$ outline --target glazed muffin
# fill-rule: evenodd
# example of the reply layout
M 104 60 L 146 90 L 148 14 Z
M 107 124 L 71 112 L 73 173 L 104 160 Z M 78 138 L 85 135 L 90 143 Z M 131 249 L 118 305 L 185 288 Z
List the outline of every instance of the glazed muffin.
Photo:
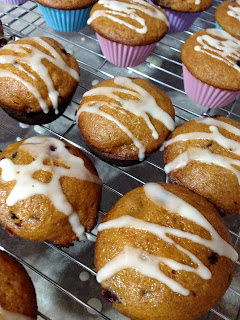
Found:
M 37 305 L 35 291 L 34 287 L 31 280 L 29 276 L 21 264 L 5 252 L 0 251 L 0 319 L 24 320 L 37 319 Z
M 46 37 L 36 37 L 18 40 L 8 44 L 0 50 L 0 106 L 12 117 L 21 122 L 29 124 L 41 124 L 53 121 L 63 113 L 71 100 L 73 94 L 78 85 L 80 73 L 78 63 L 72 55 L 66 52 L 62 45 L 53 39 Z
M 239 39 L 240 39 L 240 2 L 239 0 L 235 1 L 229 0 L 225 0 L 227 1 L 222 2 L 217 8 L 215 12 L 215 16 L 217 23 L 217 28 L 222 29 L 229 33 L 233 36 Z
M 240 41 L 232 36 L 228 33 L 222 30 L 214 29 L 207 29 L 198 32 L 189 37 L 183 45 L 181 51 L 181 58 L 183 65 L 184 86 L 186 92 L 190 99 L 204 107 L 213 108 L 224 107 L 240 95 L 240 68 L 239 64 L 240 54 Z
M 170 24 L 170 32 L 181 32 L 188 29 L 200 14 L 203 11 L 207 9 L 212 5 L 213 1 L 211 0 L 190 0 L 192 1 L 186 0 L 182 1 L 176 0 L 153 0 L 153 3 L 160 6 L 164 9 L 168 16 Z
M 1 178 L 0 181 L 0 223 L 12 234 L 26 239 L 38 241 L 47 241 L 64 246 L 71 245 L 75 239 L 85 239 L 84 232 L 92 230 L 96 224 L 101 194 L 101 182 L 94 167 L 88 158 L 78 149 L 56 138 L 39 136 L 41 137 L 34 137 L 11 144 L 1 153 L 0 169 Z
M 91 90 L 85 93 L 79 107 L 77 115 L 78 126 L 90 149 L 103 159 L 121 165 L 128 165 L 142 160 L 160 147 L 168 135 L 174 128 L 174 110 L 170 98 L 162 91 L 157 87 L 144 79 L 136 78 L 116 77 L 116 78 L 103 81 L 94 86 Z
M 58 31 L 65 32 L 74 32 L 78 31 L 82 29 L 87 25 L 87 21 L 89 17 L 90 10 L 92 9 L 92 5 L 98 1 L 96 0 L 70 0 L 72 1 L 66 0 L 59 1 L 45 0 L 36 0 L 38 6 L 45 20 L 50 27 Z
M 122 197 L 108 213 L 99 226 L 95 251 L 95 264 L 97 271 L 97 279 L 102 285 L 104 297 L 111 302 L 116 310 L 133 320 L 163 320 L 167 319 L 176 320 L 194 320 L 211 309 L 224 294 L 230 283 L 233 275 L 234 263 L 238 256 L 236 252 L 231 245 L 231 237 L 218 212 L 206 199 L 181 186 L 168 184 L 147 183 L 144 187 L 140 187 L 129 192 Z
M 160 8 L 156 6 L 152 6 L 145 1 L 141 0 L 99 0 L 92 8 L 88 22 L 96 33 L 102 51 L 107 60 L 116 65 L 126 67 L 135 66 L 143 62 L 153 49 L 158 41 L 167 33 L 169 25 L 168 19 L 166 13 Z
M 164 151 L 165 172 L 167 173 L 170 182 L 183 185 L 203 196 L 213 203 L 218 209 L 227 214 L 240 213 L 240 124 L 236 121 L 227 117 L 209 118 L 208 117 L 201 119 L 197 119 L 189 121 L 178 127 L 171 135 L 166 143 Z

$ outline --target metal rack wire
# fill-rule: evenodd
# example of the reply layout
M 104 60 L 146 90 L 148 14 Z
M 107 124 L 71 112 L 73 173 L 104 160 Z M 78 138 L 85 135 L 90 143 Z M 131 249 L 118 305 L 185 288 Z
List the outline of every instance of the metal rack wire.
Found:
M 109 165 L 96 157 L 88 150 L 77 128 L 74 114 L 84 92 L 92 87 L 93 83 L 119 75 L 145 78 L 155 84 L 170 96 L 176 111 L 176 125 L 180 124 L 195 117 L 199 117 L 206 113 L 210 115 L 218 114 L 230 117 L 240 121 L 240 100 L 236 100 L 225 108 L 208 110 L 191 102 L 184 92 L 180 56 L 181 47 L 185 40 L 193 33 L 202 29 L 215 27 L 214 11 L 221 1 L 214 1 L 214 5 L 206 11 L 202 13 L 187 32 L 166 35 L 158 44 L 148 59 L 139 66 L 132 68 L 121 68 L 112 65 L 106 61 L 102 54 L 94 32 L 88 27 L 77 33 L 59 33 L 47 26 L 35 2 L 29 1 L 19 6 L 0 3 L 0 18 L 4 25 L 5 33 L 14 38 L 18 38 L 40 35 L 49 36 L 59 41 L 68 51 L 72 51 L 78 62 L 81 70 L 80 83 L 70 105 L 62 116 L 51 124 L 40 127 L 32 126 L 25 128 L 20 127 L 16 121 L 11 119 L 0 110 L 0 149 L 2 150 L 9 144 L 19 139 L 41 134 L 57 136 L 67 140 L 84 151 L 95 165 L 104 183 L 101 207 L 99 214 L 99 221 L 118 199 L 126 192 L 147 182 L 158 181 L 165 181 L 161 150 L 155 153 L 141 164 L 124 168 Z M 113 310 L 110 305 L 102 300 L 100 286 L 96 283 L 93 259 L 95 230 L 89 235 L 89 242 L 76 242 L 73 247 L 61 249 L 49 243 L 37 243 L 28 241 L 15 237 L 11 238 L 4 230 L 0 230 L 0 247 L 16 258 L 26 267 L 32 278 L 36 288 L 39 310 L 38 319 L 54 320 L 65 319 L 93 319 L 120 320 L 125 318 Z M 228 291 L 215 308 L 200 318 L 211 320 L 223 319 L 228 320 L 240 320 L 240 262 L 237 260 L 235 277 Z M 236 250 L 240 251 L 240 230 L 239 226 L 240 216 L 226 217 L 225 222 L 231 233 Z M 91 306 L 89 299 L 94 297 L 100 299 L 102 303 L 101 312 Z M 89 279 L 85 283 L 79 279 L 79 275 L 84 269 L 89 275 Z

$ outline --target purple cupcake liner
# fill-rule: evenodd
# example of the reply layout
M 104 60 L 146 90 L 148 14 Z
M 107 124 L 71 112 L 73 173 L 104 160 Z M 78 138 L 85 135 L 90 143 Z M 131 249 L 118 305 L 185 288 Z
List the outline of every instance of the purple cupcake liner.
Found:
M 3 2 L 15 5 L 22 4 L 28 1 L 29 0 L 0 0 L 0 3 L 2 1 Z
M 106 59 L 113 64 L 122 67 L 132 67 L 141 64 L 149 55 L 155 46 L 156 42 L 149 45 L 141 46 L 131 46 L 118 43 L 114 42 L 110 40 L 106 39 L 98 34 L 96 34 L 97 38 L 98 38 L 101 49 Z
M 170 27 L 170 32 L 181 32 L 189 29 L 189 28 L 198 17 L 199 16 L 201 12 L 194 12 L 190 13 L 182 12 L 175 11 L 167 8 L 162 8 L 167 14 L 169 19 Z
M 161 7 L 167 14 L 169 20 L 170 26 L 170 32 L 181 32 L 189 29 L 189 28 L 198 17 L 199 16 L 201 12 L 189 12 L 191 13 L 185 12 L 180 12 L 166 8 L 167 7 Z M 152 5 L 156 5 L 150 0 L 147 0 L 148 3 Z
M 87 21 L 89 17 L 89 14 L 92 8 L 92 6 L 89 7 L 84 9 L 68 10 L 63 10 L 51 8 L 42 5 L 38 3 L 39 8 L 46 22 L 49 26 L 55 30 L 62 32 L 74 32 L 78 31 L 82 29 L 87 25 Z
M 240 91 L 236 91 L 224 90 L 216 88 L 210 85 L 204 83 L 199 80 L 192 75 L 183 64 L 183 68 L 184 88 L 186 93 L 191 100 L 197 104 L 207 108 L 218 108 L 223 107 L 227 105 L 231 102 L 235 100 L 240 95 Z

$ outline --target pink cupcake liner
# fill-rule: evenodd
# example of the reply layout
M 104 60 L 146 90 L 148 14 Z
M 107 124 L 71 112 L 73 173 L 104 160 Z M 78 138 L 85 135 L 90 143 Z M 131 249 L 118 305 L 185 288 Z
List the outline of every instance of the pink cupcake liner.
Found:
M 235 100 L 240 95 L 240 91 L 236 91 L 224 90 L 216 88 L 210 85 L 204 83 L 199 80 L 192 75 L 183 64 L 183 68 L 184 88 L 186 93 L 191 100 L 196 103 L 204 107 L 209 108 L 218 108 L 223 107 L 227 105 L 231 102 Z
M 170 32 L 181 32 L 189 29 L 189 28 L 197 18 L 200 14 L 202 12 L 198 12 L 188 13 L 175 11 L 167 8 L 162 8 L 167 14 L 169 19 L 170 27 Z
M 28 1 L 29 0 L 0 0 L 0 3 L 2 1 L 3 2 L 15 5 L 22 4 Z
M 131 46 L 118 43 L 114 42 L 110 40 L 106 39 L 98 34 L 96 34 L 97 38 L 98 38 L 101 49 L 106 59 L 113 64 L 122 67 L 132 67 L 141 64 L 149 55 L 153 49 L 157 43 L 153 43 L 149 45 L 141 46 Z

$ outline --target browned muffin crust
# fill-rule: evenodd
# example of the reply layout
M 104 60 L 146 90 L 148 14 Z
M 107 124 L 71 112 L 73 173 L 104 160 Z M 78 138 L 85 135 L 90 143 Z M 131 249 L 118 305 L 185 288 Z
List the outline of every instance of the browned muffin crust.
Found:
M 0 104 L 9 115 L 19 121 L 30 124 L 40 124 L 50 122 L 54 120 L 62 114 L 68 105 L 78 84 L 78 81 L 65 71 L 61 69 L 55 64 L 45 58 L 42 59 L 42 63 L 47 69 L 55 90 L 59 92 L 58 103 L 59 113 L 56 114 L 49 96 L 47 87 L 45 82 L 38 73 L 31 69 L 27 62 L 24 62 L 24 58 L 31 56 L 32 49 L 27 49 L 27 53 L 25 53 L 14 51 L 14 45 L 17 44 L 30 45 L 38 49 L 46 54 L 50 57 L 53 57 L 51 52 L 50 52 L 36 41 L 35 38 L 26 38 L 11 43 L 12 47 L 4 46 L 0 51 L 0 56 L 10 55 L 16 57 L 15 62 L 13 63 L 0 63 L 0 67 L 7 72 L 10 72 L 19 77 L 36 88 L 49 109 L 49 112 L 45 114 L 42 109 L 37 98 L 33 94 L 30 89 L 21 82 L 11 77 L 0 77 Z M 55 40 L 47 37 L 39 37 L 54 48 L 68 66 L 80 74 L 78 63 L 72 55 L 66 52 L 63 46 Z M 14 66 L 16 65 L 20 65 L 20 69 Z M 32 58 L 34 60 L 34 52 Z
M 226 214 L 233 214 L 240 213 L 240 188 L 237 177 L 233 173 L 233 172 L 223 167 L 213 164 L 209 164 L 199 161 L 190 161 L 185 167 L 171 171 L 168 177 L 170 182 L 183 185 L 206 198 L 215 205 L 218 209 Z M 164 152 L 164 162 L 167 164 L 175 159 L 179 155 L 191 148 L 201 148 L 215 154 L 231 158 L 232 159 L 240 160 L 240 156 L 221 146 L 216 141 L 209 139 L 203 139 L 175 142 L 165 147 Z M 181 134 L 196 132 L 206 132 L 210 133 L 209 125 L 193 120 L 191 120 L 176 128 L 173 133 L 169 136 L 169 140 Z M 240 143 L 240 137 L 222 128 L 218 127 L 219 132 L 226 137 Z M 239 129 L 240 129 L 240 123 L 230 118 L 219 116 L 216 119 L 227 123 Z M 240 170 L 239 166 L 233 164 L 233 168 Z
M 218 40 L 228 40 L 224 37 L 225 31 L 218 30 L 222 35 L 222 37 L 214 36 L 209 34 L 207 30 L 217 30 L 215 29 L 207 29 L 198 32 L 189 37 L 183 45 L 181 51 L 181 58 L 182 62 L 187 68 L 190 73 L 196 78 L 204 83 L 223 90 L 229 90 L 236 91 L 240 90 L 240 71 L 232 66 L 224 62 L 205 53 L 206 52 L 196 51 L 194 48 L 199 45 L 197 38 L 203 35 L 209 35 L 214 38 Z M 231 57 L 228 57 L 237 64 L 238 58 L 232 55 Z M 236 40 L 238 43 L 235 47 L 240 54 L 240 41 Z M 215 54 L 219 57 L 222 57 L 217 53 Z M 213 51 L 216 48 L 212 47 Z M 213 53 L 213 52 L 208 50 L 208 52 Z
M 134 163 L 139 160 L 139 150 L 136 146 L 131 138 L 114 122 L 96 114 L 90 113 L 83 111 L 78 118 L 78 125 L 82 135 L 87 142 L 92 151 L 105 160 L 111 161 L 116 164 L 123 165 L 129 165 Z M 127 128 L 140 143 L 146 148 L 145 157 L 148 156 L 162 145 L 169 133 L 168 128 L 161 122 L 148 114 L 151 122 L 159 135 L 158 139 L 153 139 L 152 132 L 143 118 L 134 114 L 127 110 L 123 113 L 123 109 L 114 107 L 113 104 L 118 102 L 104 93 L 104 87 L 112 87 L 121 89 L 121 85 L 114 82 L 114 78 L 99 83 L 91 89 L 103 87 L 103 94 L 96 95 L 84 96 L 78 110 L 86 103 L 97 100 L 97 104 L 104 104 L 98 109 L 113 117 Z M 167 94 L 151 83 L 143 79 L 137 78 L 129 78 L 132 82 L 145 90 L 154 97 L 158 106 L 168 113 L 173 120 L 175 113 L 170 99 Z M 119 90 L 114 93 L 121 99 L 130 101 L 136 98 Z
M 228 12 L 230 10 L 229 6 L 240 8 L 240 4 L 237 1 L 227 0 L 223 2 L 217 7 L 217 8 L 215 12 L 215 17 L 218 23 L 222 28 L 233 36 L 239 39 L 240 41 L 240 21 L 237 19 L 229 15 Z
M 18 201 L 14 206 L 8 206 L 5 201 L 15 185 L 16 180 L 7 182 L 0 178 L 0 222 L 4 228 L 8 230 L 10 234 L 31 240 L 40 241 L 47 241 L 64 246 L 70 245 L 79 238 L 73 231 L 67 215 L 57 210 L 51 201 L 46 195 L 38 194 L 30 197 L 24 200 Z M 99 184 L 69 176 L 62 176 L 60 179 L 61 188 L 67 200 L 79 217 L 79 222 L 84 226 L 86 231 L 89 232 L 93 229 L 97 222 L 98 211 L 101 197 L 101 184 Z M 35 159 L 31 154 L 21 147 L 25 140 L 11 144 L 1 153 L 1 159 L 6 158 L 10 159 L 15 165 L 24 165 L 32 163 Z M 82 159 L 86 168 L 93 174 L 98 176 L 97 172 L 90 160 L 77 148 L 64 141 L 65 146 L 71 154 Z M 33 177 L 37 180 L 46 183 L 50 183 L 53 173 L 45 169 L 34 172 Z M 54 166 L 60 166 L 68 169 L 68 158 L 64 163 L 57 158 L 49 157 L 43 163 L 48 164 L 52 163 L 54 171 Z M 0 168 L 0 176 L 2 170 Z
M 212 273 L 212 279 L 204 280 L 194 273 L 173 270 L 160 262 L 159 269 L 166 275 L 190 290 L 190 294 L 186 296 L 177 293 L 161 282 L 145 276 L 136 270 L 128 268 L 118 272 L 113 276 L 101 283 L 104 297 L 108 299 L 116 310 L 134 320 L 164 320 L 168 319 L 175 320 L 192 320 L 209 311 L 225 292 L 229 285 L 233 276 L 234 264 L 230 259 L 218 255 L 208 248 L 189 240 L 169 235 L 174 241 L 195 255 Z M 188 265 L 192 264 L 186 256 L 175 247 L 149 232 L 138 229 L 124 227 L 120 228 L 108 229 L 98 232 L 95 250 L 95 264 L 97 271 L 119 254 L 127 245 L 146 251 L 151 254 L 171 259 Z M 180 230 L 198 235 L 209 240 L 209 233 L 202 227 L 153 203 L 146 195 L 142 186 L 129 192 L 122 197 L 108 213 L 102 223 L 126 215 L 155 224 Z M 184 200 L 199 211 L 205 217 L 224 240 L 231 244 L 231 238 L 227 229 L 224 225 L 218 212 L 206 199 L 181 186 L 166 184 L 160 184 L 163 188 Z
M 10 256 L 6 252 L 0 251 L 0 306 L 7 311 L 27 316 L 33 319 L 37 319 L 37 306 L 35 290 L 31 280 L 29 276 L 23 266 Z
M 36 2 L 40 3 L 40 4 L 50 8 L 64 10 L 70 10 L 83 9 L 87 8 L 91 6 L 97 2 L 97 0 L 66 0 L 62 1 L 56 0 L 37 0 Z
M 150 16 L 140 10 L 136 9 L 136 14 L 145 19 L 147 28 L 148 29 L 147 33 L 139 33 L 123 24 L 113 21 L 104 16 L 100 16 L 91 22 L 91 26 L 94 31 L 99 34 L 106 39 L 119 43 L 132 46 L 139 46 L 151 44 L 160 40 L 168 31 L 168 27 L 165 22 L 159 19 Z M 142 28 L 142 25 L 134 19 L 130 18 L 130 14 L 129 16 L 125 17 L 120 16 L 123 21 L 133 25 L 133 26 L 138 28 Z M 97 2 L 93 7 L 90 13 L 90 17 L 98 10 L 102 10 L 115 11 L 107 8 L 104 5 Z M 128 3 L 136 5 L 138 4 L 132 0 L 118 0 L 119 2 Z M 160 8 L 156 6 L 156 10 L 161 11 L 167 18 L 167 14 Z M 150 6 L 146 2 L 146 9 L 153 10 Z
M 198 4 L 197 5 L 195 0 L 153 0 L 153 2 L 157 5 L 168 8 L 175 11 L 182 12 L 197 12 L 205 10 L 212 6 L 213 1 L 211 0 L 200 0 L 200 3 Z

